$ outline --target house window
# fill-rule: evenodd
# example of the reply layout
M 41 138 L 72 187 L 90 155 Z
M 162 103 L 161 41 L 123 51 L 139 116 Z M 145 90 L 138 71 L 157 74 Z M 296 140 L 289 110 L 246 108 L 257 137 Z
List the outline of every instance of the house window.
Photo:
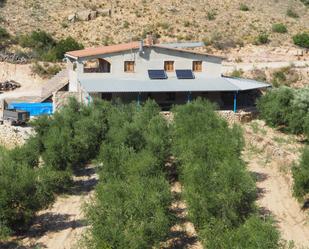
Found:
M 196 72 L 202 72 L 202 61 L 193 61 L 192 68 L 193 71 Z
M 133 61 L 125 61 L 124 64 L 124 72 L 134 72 L 134 68 L 135 62 Z
M 164 64 L 164 70 L 168 72 L 173 72 L 174 70 L 174 61 L 165 61 Z

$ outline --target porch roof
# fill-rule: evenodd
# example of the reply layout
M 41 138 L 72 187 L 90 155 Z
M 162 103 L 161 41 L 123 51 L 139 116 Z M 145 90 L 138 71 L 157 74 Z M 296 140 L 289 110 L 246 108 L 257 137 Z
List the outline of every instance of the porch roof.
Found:
M 159 80 L 141 79 L 112 79 L 114 78 L 107 79 L 89 78 L 80 76 L 79 82 L 85 91 L 90 92 L 111 92 L 115 93 L 120 92 L 225 92 L 233 92 L 267 88 L 272 86 L 269 84 L 247 79 L 225 77 L 198 79 L 183 80 L 175 79 Z

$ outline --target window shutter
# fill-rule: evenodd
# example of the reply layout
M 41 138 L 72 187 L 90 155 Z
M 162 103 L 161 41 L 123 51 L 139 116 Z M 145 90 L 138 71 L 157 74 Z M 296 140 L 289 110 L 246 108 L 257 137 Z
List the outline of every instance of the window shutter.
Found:
M 192 70 L 195 72 L 202 72 L 202 61 L 193 61 Z

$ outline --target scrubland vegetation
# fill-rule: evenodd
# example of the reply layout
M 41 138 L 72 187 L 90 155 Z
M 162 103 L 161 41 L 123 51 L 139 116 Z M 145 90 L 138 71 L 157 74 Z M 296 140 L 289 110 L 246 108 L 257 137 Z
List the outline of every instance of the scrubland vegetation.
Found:
M 300 134 L 305 133 L 309 136 L 309 111 L 309 88 L 297 89 L 286 87 L 279 87 L 281 88 L 274 89 L 270 91 L 259 100 L 257 104 L 258 110 L 259 108 L 261 118 L 265 120 L 267 124 L 273 127 L 280 126 L 284 130 L 296 134 Z
M 41 61 L 52 62 L 62 61 L 65 52 L 75 50 L 82 49 L 83 45 L 79 43 L 74 39 L 70 36 L 64 39 L 58 41 L 53 38 L 52 35 L 44 31 L 39 30 L 37 31 L 33 31 L 28 34 L 14 36 L 10 35 L 5 29 L 0 27 L 0 46 L 4 47 L 4 48 L 14 44 L 31 50 L 24 53 L 27 57 Z
M 294 89 L 286 87 L 283 87 L 274 89 L 266 93 L 258 102 L 258 109 L 259 109 L 261 118 L 265 120 L 268 125 L 275 127 L 279 127 L 284 131 L 296 134 L 305 135 L 307 142 L 309 137 L 309 88 L 298 89 Z M 309 150 L 308 145 L 303 151 L 300 163 L 293 168 L 294 186 L 294 196 L 300 200 L 303 200 L 309 192 Z
M 165 176 L 165 161 L 168 155 L 168 131 L 166 123 L 159 113 L 159 108 L 154 102 L 150 101 L 138 110 L 135 105 L 113 107 L 110 111 L 108 119 L 110 127 L 105 140 L 102 144 L 97 162 L 101 163 L 100 172 L 100 182 L 96 190 L 95 201 L 88 208 L 87 212 L 90 224 L 92 228 L 87 248 L 149 248 L 159 244 L 168 234 L 173 218 L 169 211 L 171 200 L 171 195 L 168 182 Z
M 28 228 L 36 212 L 52 203 L 56 195 L 70 189 L 71 180 L 75 170 L 82 168 L 90 160 L 95 159 L 99 180 L 93 199 L 85 208 L 89 229 L 83 241 L 87 248 L 158 248 L 167 237 L 176 220 L 170 210 L 172 198 L 166 172 L 165 162 L 172 154 L 176 159 L 176 164 L 184 190 L 181 198 L 188 204 L 188 218 L 195 226 L 199 239 L 206 248 L 282 248 L 280 236 L 271 219 L 261 218 L 255 203 L 257 192 L 253 176 L 247 171 L 245 162 L 241 158 L 244 142 L 242 132 L 239 126 L 229 127 L 227 123 L 214 112 L 214 106 L 207 101 L 197 100 L 186 105 L 173 107 L 174 120 L 169 126 L 159 113 L 159 107 L 153 101 L 147 101 L 143 106 L 115 104 L 99 101 L 95 101 L 88 106 L 82 106 L 72 99 L 69 105 L 53 116 L 40 118 L 33 123 L 36 133 L 24 146 L 11 150 L 1 149 L 0 174 L 0 208 L 1 240 L 11 234 Z M 258 104 L 262 114 L 267 110 L 270 116 L 275 114 L 274 110 L 268 110 L 270 98 L 273 102 L 271 109 L 281 106 L 274 101 L 281 100 L 286 104 L 283 94 L 290 94 L 292 106 L 302 106 L 298 94 L 286 88 L 279 88 L 265 95 Z M 296 196 L 304 196 L 308 191 L 308 150 L 305 151 L 300 167 L 294 169 Z M 268 121 L 277 126 L 284 114 Z M 281 107 L 281 111 L 288 111 Z
M 89 106 L 80 106 L 77 102 L 72 100 L 70 104 L 60 112 L 51 117 L 42 117 L 35 121 L 34 125 L 37 135 L 29 139 L 25 145 L 9 151 L 2 148 L 0 155 L 0 227 L 0 238 L 2 239 L 10 234 L 24 230 L 30 225 L 36 211 L 46 207 L 54 201 L 55 194 L 64 192 L 69 189 L 74 170 L 84 166 L 83 164 L 94 157 L 99 149 L 99 146 L 103 137 L 106 132 L 106 111 L 109 109 L 106 104 L 96 102 Z
M 279 233 L 273 226 L 271 220 L 265 221 L 259 217 L 255 206 L 256 192 L 254 181 L 246 169 L 245 164 L 240 158 L 244 143 L 242 133 L 238 126 L 229 128 L 226 122 L 215 114 L 210 103 L 200 100 L 193 103 L 174 108 L 175 118 L 173 126 L 173 150 L 180 163 L 181 182 L 184 186 L 184 199 L 188 202 L 189 217 L 196 226 L 200 238 L 206 248 L 279 248 Z

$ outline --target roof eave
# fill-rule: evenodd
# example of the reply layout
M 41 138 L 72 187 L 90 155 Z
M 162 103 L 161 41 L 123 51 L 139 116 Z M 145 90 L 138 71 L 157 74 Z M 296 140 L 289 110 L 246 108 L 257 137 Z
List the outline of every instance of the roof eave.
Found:
M 70 53 L 65 53 L 65 55 L 63 56 L 68 57 L 72 59 L 77 60 L 80 58 L 75 56 L 68 54 Z
M 176 48 L 167 47 L 163 45 L 158 44 L 151 46 L 157 48 L 162 48 L 164 49 L 176 51 L 185 53 L 189 53 L 194 54 L 201 55 L 209 57 L 217 58 L 222 60 L 226 60 L 227 58 L 225 57 L 214 55 L 209 54 L 197 51 L 191 50 L 182 49 Z

